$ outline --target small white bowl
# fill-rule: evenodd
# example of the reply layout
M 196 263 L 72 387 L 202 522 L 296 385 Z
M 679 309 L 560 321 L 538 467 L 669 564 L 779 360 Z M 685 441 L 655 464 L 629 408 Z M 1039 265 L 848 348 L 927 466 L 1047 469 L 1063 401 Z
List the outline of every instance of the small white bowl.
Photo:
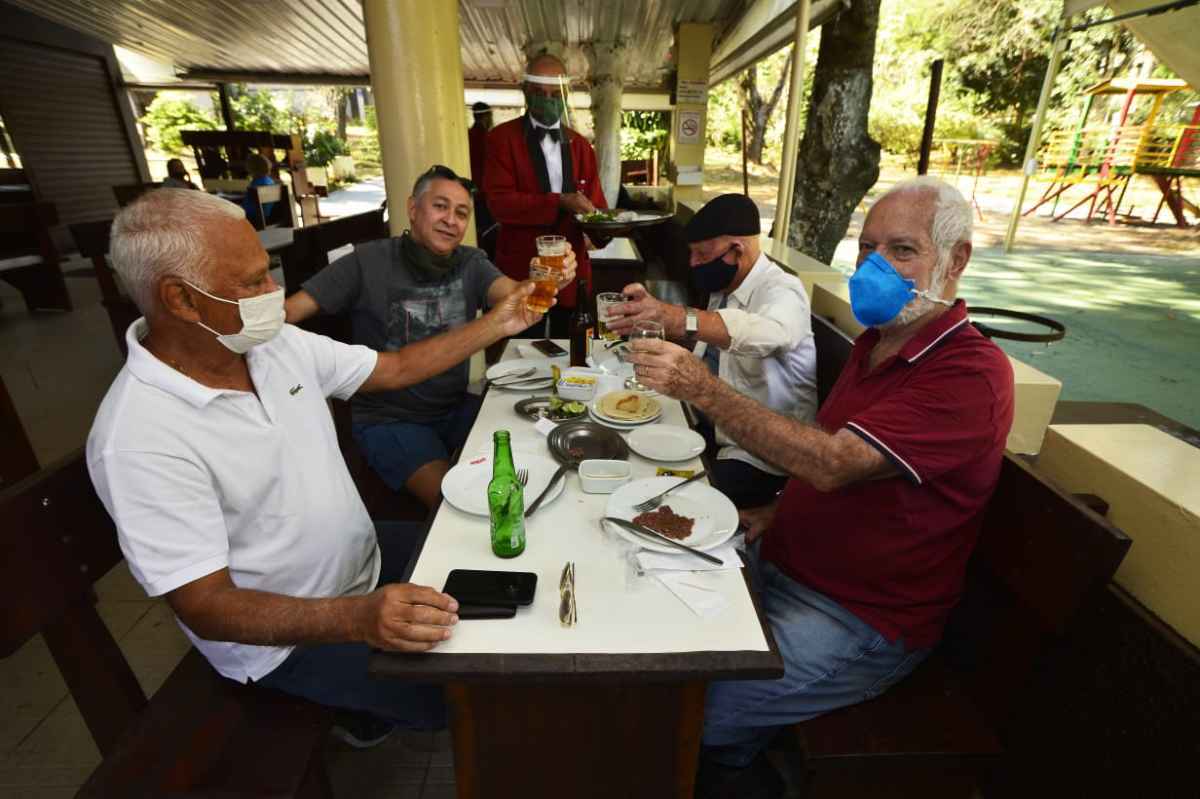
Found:
M 596 392 L 597 380 L 600 375 L 596 371 L 576 367 L 563 370 L 557 384 L 557 394 L 565 400 L 586 402 L 592 399 Z
M 581 461 L 578 471 L 583 492 L 595 494 L 609 494 L 630 481 L 631 477 L 631 466 L 627 461 L 615 460 L 592 459 Z

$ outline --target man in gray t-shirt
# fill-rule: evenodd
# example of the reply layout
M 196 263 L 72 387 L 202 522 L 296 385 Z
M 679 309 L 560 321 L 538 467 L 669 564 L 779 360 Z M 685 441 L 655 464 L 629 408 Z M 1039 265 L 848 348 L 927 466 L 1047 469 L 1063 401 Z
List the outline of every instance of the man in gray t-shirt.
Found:
M 411 229 L 400 236 L 362 244 L 309 279 L 286 301 L 287 321 L 294 324 L 316 313 L 350 313 L 354 342 L 381 351 L 393 351 L 464 324 L 514 290 L 519 284 L 501 274 L 481 250 L 460 244 L 470 222 L 473 185 L 445 167 L 435 166 L 418 178 L 407 207 Z M 464 442 L 478 410 L 478 400 L 467 393 L 469 362 L 465 360 L 445 372 L 403 390 L 353 397 L 354 434 L 372 468 L 395 490 L 406 489 L 430 507 L 439 502 L 441 480 L 448 469 L 450 454 Z M 574 255 L 568 257 L 564 278 L 574 280 Z

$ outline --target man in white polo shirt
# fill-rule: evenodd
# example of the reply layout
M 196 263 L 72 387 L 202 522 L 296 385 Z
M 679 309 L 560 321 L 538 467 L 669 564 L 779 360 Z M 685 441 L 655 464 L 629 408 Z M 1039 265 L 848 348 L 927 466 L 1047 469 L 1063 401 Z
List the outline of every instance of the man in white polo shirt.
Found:
M 458 603 L 429 587 L 400 583 L 415 537 L 373 525 L 344 464 L 326 400 L 362 391 L 397 390 L 458 364 L 474 352 L 537 321 L 524 305 L 532 286 L 524 284 L 484 316 L 447 333 L 387 354 L 344 344 L 284 324 L 283 290 L 270 278 L 268 257 L 238 206 L 200 192 L 164 189 L 146 194 L 116 216 L 109 250 L 115 267 L 144 315 L 127 331 L 128 357 L 98 411 L 87 445 L 88 470 L 115 523 L 130 570 L 151 596 L 166 596 L 187 635 L 222 675 L 241 682 L 254 681 L 356 713 L 341 718 L 343 737 L 359 746 L 380 740 L 396 725 L 428 730 L 445 724 L 440 689 L 367 679 L 366 662 L 370 647 L 419 652 L 451 636 Z

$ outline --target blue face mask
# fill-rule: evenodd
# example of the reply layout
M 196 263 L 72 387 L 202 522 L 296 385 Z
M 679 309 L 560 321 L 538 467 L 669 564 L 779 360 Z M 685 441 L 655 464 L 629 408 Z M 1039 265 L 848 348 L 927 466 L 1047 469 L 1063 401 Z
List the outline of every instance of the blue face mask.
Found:
M 883 256 L 873 251 L 859 266 L 849 280 L 852 312 L 857 320 L 865 326 L 874 327 L 886 324 L 895 318 L 912 298 L 915 290 L 915 281 L 902 277 Z

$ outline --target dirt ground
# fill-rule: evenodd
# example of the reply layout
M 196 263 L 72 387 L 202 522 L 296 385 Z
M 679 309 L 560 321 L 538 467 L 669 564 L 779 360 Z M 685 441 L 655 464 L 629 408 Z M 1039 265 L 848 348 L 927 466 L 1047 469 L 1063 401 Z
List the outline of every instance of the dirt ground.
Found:
M 1015 172 L 989 173 L 977 182 L 960 175 L 957 187 L 978 203 L 974 254 L 959 290 L 969 305 L 997 307 L 1046 315 L 1067 325 L 1067 336 L 1050 346 L 997 340 L 1008 353 L 1063 381 L 1062 399 L 1138 402 L 1194 427 L 1200 427 L 1200 299 L 1200 225 L 1180 230 L 1165 208 L 1154 226 L 1148 222 L 1161 195 L 1148 178 L 1135 178 L 1120 209 L 1142 219 L 1121 217 L 1115 226 L 1102 221 L 1086 222 L 1082 208 L 1058 223 L 1040 214 L 1022 218 L 1013 253 L 1004 254 L 1001 247 L 1021 176 Z M 856 212 L 832 265 L 848 274 L 853 269 L 857 237 L 866 207 L 884 190 L 914 172 L 896 164 L 884 164 L 879 181 Z M 705 197 L 743 189 L 740 158 L 711 150 L 706 167 Z M 766 221 L 773 217 L 778 175 L 773 167 L 750 166 L 750 190 Z M 1025 208 L 1044 192 L 1045 183 L 1030 182 Z M 1193 202 L 1200 199 L 1200 181 L 1184 187 Z M 1079 200 L 1087 192 L 1077 187 L 1070 195 Z M 953 173 L 940 175 L 954 183 Z

